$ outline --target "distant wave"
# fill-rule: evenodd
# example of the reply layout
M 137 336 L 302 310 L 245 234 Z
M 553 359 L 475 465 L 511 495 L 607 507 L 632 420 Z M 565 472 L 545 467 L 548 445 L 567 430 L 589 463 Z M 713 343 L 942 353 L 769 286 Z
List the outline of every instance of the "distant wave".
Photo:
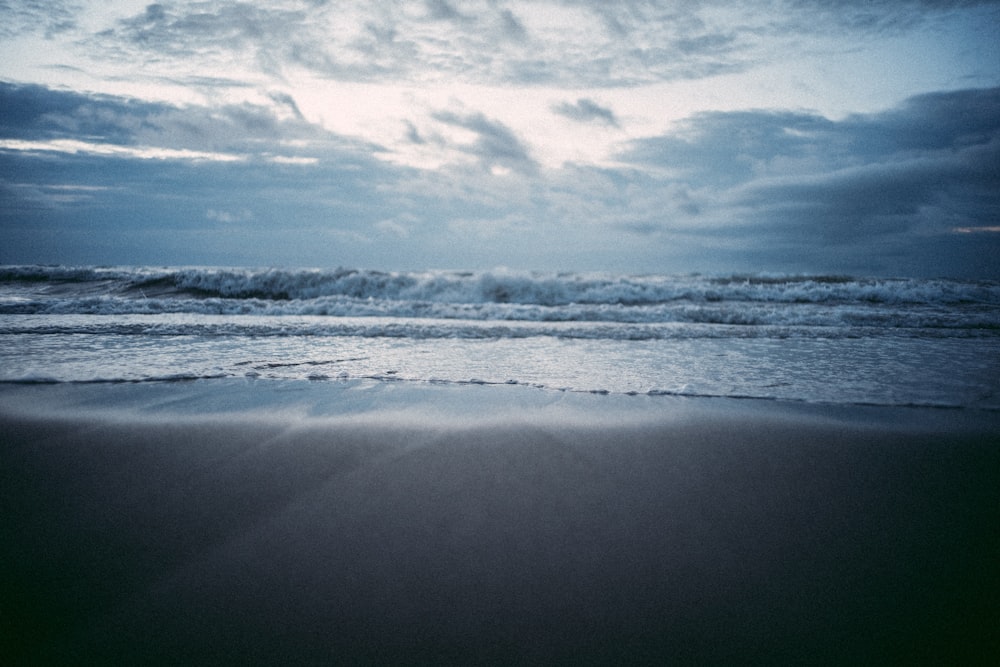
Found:
M 388 272 L 349 269 L 311 270 L 202 268 L 10 266 L 0 268 L 0 314 L 172 314 L 413 318 L 524 322 L 600 322 L 626 324 L 676 323 L 777 326 L 1000 329 L 1000 283 L 987 281 L 857 278 L 845 276 L 693 275 L 624 275 L 593 273 L 473 272 L 438 271 Z

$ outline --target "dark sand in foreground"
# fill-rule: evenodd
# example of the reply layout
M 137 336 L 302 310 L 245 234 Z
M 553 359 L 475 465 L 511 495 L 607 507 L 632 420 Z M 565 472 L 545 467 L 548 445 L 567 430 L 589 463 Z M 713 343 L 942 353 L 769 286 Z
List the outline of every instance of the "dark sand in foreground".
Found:
M 191 382 L 156 385 L 0 386 L 0 618 L 5 664 L 184 664 L 551 663 L 994 664 L 1000 648 L 1000 414 L 962 410 L 823 407 L 756 401 L 569 395 L 517 387 L 399 387 L 389 384 Z

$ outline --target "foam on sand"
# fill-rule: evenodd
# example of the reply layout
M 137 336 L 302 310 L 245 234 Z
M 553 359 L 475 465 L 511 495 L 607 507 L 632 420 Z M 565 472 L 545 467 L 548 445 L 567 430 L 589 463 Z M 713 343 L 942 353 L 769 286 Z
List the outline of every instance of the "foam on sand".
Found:
M 814 662 L 972 660 L 997 654 L 1000 588 L 1000 414 L 986 411 L 813 406 L 778 402 L 577 395 L 515 387 L 407 385 L 385 383 L 177 382 L 167 384 L 0 386 L 3 643 L 17 661 L 287 664 L 346 662 L 460 663 L 495 662 Z

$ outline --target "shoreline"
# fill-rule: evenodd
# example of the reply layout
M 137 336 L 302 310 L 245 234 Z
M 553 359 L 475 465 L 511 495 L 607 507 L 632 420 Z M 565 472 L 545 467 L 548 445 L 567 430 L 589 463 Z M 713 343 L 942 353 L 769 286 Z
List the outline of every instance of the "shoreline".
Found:
M 934 428 L 938 420 L 919 416 L 952 413 L 968 415 L 968 420 L 940 420 L 940 428 L 962 430 L 964 422 L 1000 432 L 1000 408 L 948 403 L 884 403 L 868 401 L 837 402 L 764 396 L 679 393 L 661 390 L 633 391 L 585 390 L 534 385 L 529 383 L 474 380 L 461 381 L 423 380 L 385 376 L 294 378 L 237 377 L 226 375 L 168 377 L 139 380 L 64 380 L 37 378 L 0 380 L 0 413 L 51 417 L 80 408 L 89 416 L 124 414 L 123 408 L 152 414 L 174 404 L 177 417 L 255 410 L 285 419 L 291 414 L 279 415 L 284 408 L 307 409 L 307 417 L 340 417 L 392 409 L 410 412 L 415 405 L 440 417 L 480 418 L 477 408 L 487 406 L 491 415 L 497 406 L 535 413 L 558 403 L 577 413 L 576 418 L 592 418 L 617 410 L 637 418 L 657 411 L 661 417 L 694 414 L 772 413 L 780 415 L 800 414 L 854 420 L 859 410 L 877 422 L 906 422 L 897 418 L 906 412 L 918 419 L 913 429 Z M 30 392 L 46 392 L 46 402 L 34 401 Z
M 1000 415 L 988 411 L 817 405 L 736 399 L 571 395 L 495 386 L 418 387 L 387 383 L 197 381 L 159 385 L 7 385 L 0 387 L 2 596 L 5 652 L 24 664 L 121 660 L 148 663 L 325 663 L 341 661 L 437 664 L 589 662 L 820 663 L 957 660 L 976 665 L 997 654 L 1000 601 Z

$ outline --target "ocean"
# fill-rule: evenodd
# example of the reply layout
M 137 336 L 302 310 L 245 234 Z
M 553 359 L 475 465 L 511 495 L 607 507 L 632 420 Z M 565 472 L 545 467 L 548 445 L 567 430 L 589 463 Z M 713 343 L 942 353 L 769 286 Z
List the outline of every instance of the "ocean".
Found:
M 805 275 L 638 275 L 524 272 L 514 270 L 389 272 L 349 269 L 272 269 L 51 266 L 0 266 L 0 383 L 128 383 L 245 378 L 249 381 L 290 380 L 522 385 L 535 390 L 602 394 L 736 397 L 851 405 L 922 406 L 1000 410 L 1000 282 Z

